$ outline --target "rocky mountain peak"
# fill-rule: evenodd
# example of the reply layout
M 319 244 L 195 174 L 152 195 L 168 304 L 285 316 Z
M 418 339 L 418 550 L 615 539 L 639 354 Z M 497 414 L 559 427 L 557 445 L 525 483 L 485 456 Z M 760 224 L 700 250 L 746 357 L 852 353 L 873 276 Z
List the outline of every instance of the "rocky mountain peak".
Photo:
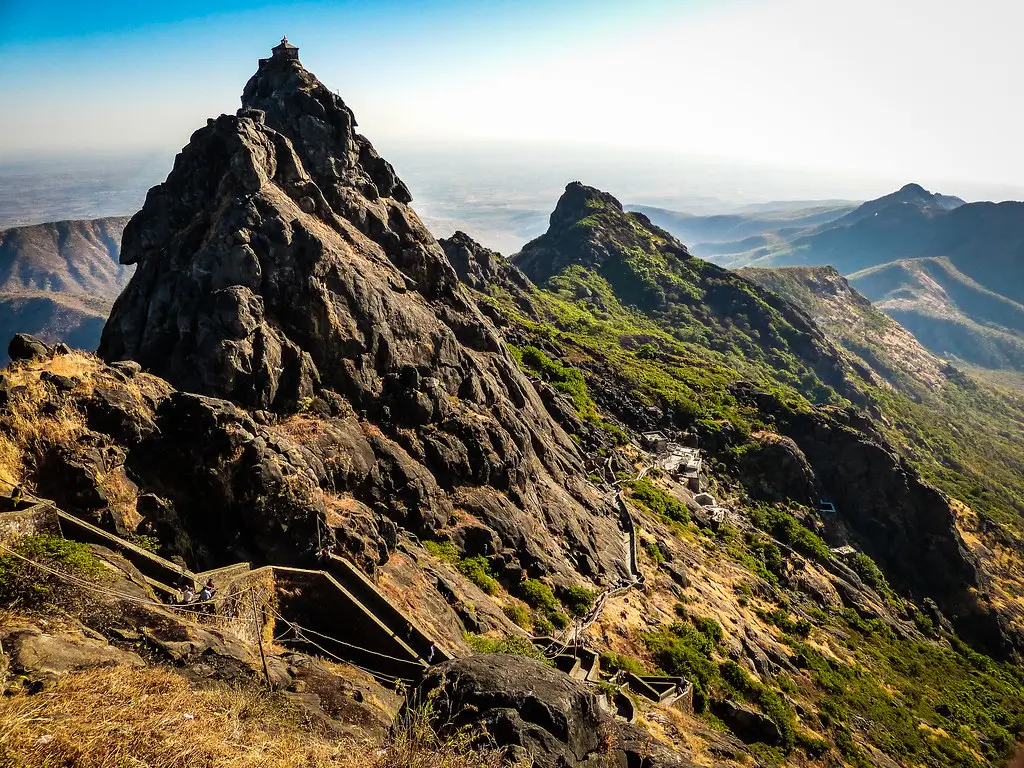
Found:
M 623 209 L 621 203 L 613 196 L 596 188 L 585 185 L 578 181 L 568 183 L 565 189 L 550 217 L 550 223 L 552 227 L 562 224 L 572 224 L 586 217 L 596 209 L 609 206 L 621 212 Z
M 611 194 L 575 181 L 568 184 L 550 217 L 549 229 L 545 234 L 526 244 L 520 252 L 512 257 L 513 262 L 531 279 L 539 284 L 570 266 L 577 265 L 587 269 L 599 269 L 608 263 L 620 260 L 625 253 L 642 251 L 650 253 L 659 261 L 673 262 L 690 257 L 687 247 L 669 233 L 656 226 L 642 213 L 624 211 L 620 202 Z
M 898 194 L 902 197 L 919 197 L 930 196 L 930 193 L 917 183 L 908 183 L 898 190 Z
M 411 197 L 390 166 L 356 130 L 352 111 L 294 58 L 276 55 L 264 61 L 245 88 L 239 113 L 219 116 L 193 134 L 164 183 L 150 190 L 145 206 L 126 227 L 121 260 L 139 265 L 105 326 L 99 352 L 108 361 L 131 359 L 184 391 L 234 401 L 273 421 L 300 410 L 319 418 L 318 461 L 333 468 L 318 482 L 380 510 L 400 526 L 426 536 L 469 536 L 504 565 L 537 573 L 576 572 L 598 579 L 621 570 L 621 536 L 617 514 L 586 481 L 578 448 L 554 419 L 492 326 L 469 299 L 445 253 L 407 204 Z M 467 534 L 451 531 L 455 505 Z
M 150 191 L 145 205 L 126 227 L 121 262 L 139 264 L 138 274 L 115 305 L 99 350 L 108 359 L 132 358 L 185 389 L 229 398 L 254 407 L 282 407 L 315 393 L 327 367 L 328 386 L 347 393 L 364 389 L 351 380 L 365 380 L 367 367 L 348 368 L 341 361 L 354 357 L 348 336 L 365 320 L 353 316 L 353 308 L 366 309 L 371 287 L 394 298 L 411 289 L 424 299 L 444 301 L 462 335 L 474 336 L 476 345 L 496 349 L 497 343 L 456 290 L 458 279 L 440 248 L 406 204 L 412 197 L 392 168 L 356 130 L 352 111 L 297 60 L 276 55 L 264 60 L 245 88 L 239 113 L 211 119 L 180 153 L 167 180 Z M 360 353 L 380 358 L 378 332 L 362 327 L 375 338 L 360 346 Z M 382 311 L 395 301 L 379 299 L 368 304 Z
M 963 200 L 957 197 L 930 192 L 917 183 L 908 183 L 897 191 L 873 200 L 867 201 L 857 208 L 834 222 L 833 227 L 850 226 L 871 217 L 883 216 L 887 219 L 896 218 L 903 222 L 909 217 L 914 222 L 919 217 L 928 217 L 955 209 L 965 204 Z
M 326 87 L 296 59 L 275 55 L 261 61 L 258 69 L 243 90 L 240 114 L 259 120 L 261 111 L 265 125 L 291 138 L 304 162 L 304 167 L 335 209 L 344 210 L 348 201 L 346 190 L 355 190 L 371 201 L 380 197 L 391 198 L 408 204 L 413 199 L 406 185 L 398 178 L 390 164 L 378 155 L 369 141 L 355 131 L 357 123 L 352 111 L 337 94 Z

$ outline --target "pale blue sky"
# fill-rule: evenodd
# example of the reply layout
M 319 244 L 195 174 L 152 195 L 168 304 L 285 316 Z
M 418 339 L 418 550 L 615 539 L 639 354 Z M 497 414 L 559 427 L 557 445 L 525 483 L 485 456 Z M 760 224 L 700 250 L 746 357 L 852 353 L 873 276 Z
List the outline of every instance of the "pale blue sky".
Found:
M 302 62 L 353 107 L 364 133 L 380 144 L 415 141 L 518 140 L 721 156 L 914 180 L 946 179 L 1019 185 L 1024 178 L 1018 81 L 1024 59 L 1017 37 L 1024 24 L 1024 4 L 989 0 L 968 3 L 943 0 L 765 0 L 665 1 L 451 2 L 418 1 L 305 3 L 232 2 L 181 2 L 157 6 L 125 0 L 105 2 L 0 0 L 0 154 L 9 158 L 31 152 L 149 149 L 174 152 L 207 117 L 236 109 L 243 84 L 283 32 L 301 48 Z

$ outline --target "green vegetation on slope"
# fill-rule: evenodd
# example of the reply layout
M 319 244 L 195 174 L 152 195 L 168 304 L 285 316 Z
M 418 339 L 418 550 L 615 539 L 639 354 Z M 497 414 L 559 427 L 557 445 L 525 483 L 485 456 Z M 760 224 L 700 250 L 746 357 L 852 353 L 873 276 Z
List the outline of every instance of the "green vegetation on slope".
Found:
M 70 541 L 58 536 L 36 535 L 21 538 L 11 545 L 11 552 L 0 553 L 0 603 L 34 608 L 46 605 L 60 605 L 78 590 L 59 577 L 42 570 L 26 561 L 30 560 L 58 572 L 72 575 L 80 579 L 98 580 L 107 572 L 85 544 Z
M 916 347 L 897 357 L 887 337 L 893 326 L 886 318 L 865 312 L 848 334 L 828 337 L 777 296 L 686 255 L 679 245 L 639 217 L 625 215 L 606 197 L 583 194 L 574 213 L 560 203 L 548 234 L 529 245 L 515 261 L 543 287 L 531 288 L 495 281 L 477 300 L 504 318 L 505 335 L 520 349 L 537 349 L 522 366 L 570 395 L 578 410 L 592 405 L 599 417 L 634 418 L 637 406 L 654 406 L 677 426 L 696 432 L 708 454 L 706 466 L 723 486 L 737 490 L 732 468 L 754 430 L 777 430 L 771 414 L 733 396 L 729 385 L 748 380 L 788 411 L 803 414 L 820 405 L 857 403 L 875 414 L 879 429 L 935 484 L 974 505 L 986 520 L 1008 523 L 1022 516 L 1018 444 L 1024 437 L 1013 392 L 987 387 L 975 398 L 975 385 Z M 770 593 L 778 604 L 754 609 L 762 621 L 778 628 L 795 650 L 815 649 L 832 672 L 850 676 L 841 689 L 809 655 L 802 663 L 814 679 L 752 679 L 725 659 L 708 627 L 688 619 L 645 634 L 647 651 L 662 670 L 694 681 L 698 709 L 723 696 L 744 701 L 772 716 L 783 733 L 783 749 L 761 753 L 779 763 L 789 749 L 819 755 L 825 747 L 796 723 L 826 734 L 850 763 L 869 759 L 863 745 L 868 742 L 899 761 L 935 765 L 994 765 L 1006 752 L 1007 741 L 1023 732 L 1012 697 L 1024 689 L 1008 668 L 965 649 L 954 635 L 945 635 L 890 586 L 883 572 L 864 554 L 847 563 L 893 612 L 906 612 L 932 640 L 899 638 L 850 610 L 834 611 L 788 601 L 790 548 L 814 563 L 832 559 L 826 543 L 803 523 L 807 510 L 791 505 L 747 505 L 751 529 L 741 530 L 726 524 L 701 532 L 700 545 L 708 554 L 728 557 L 768 584 L 751 583 L 737 601 L 743 606 Z M 955 726 L 942 712 L 920 710 L 917 716 L 896 713 L 903 696 L 940 701 L 940 690 L 926 677 L 916 694 L 912 677 L 899 672 L 897 660 L 932 654 L 954 689 L 975 690 L 975 705 Z M 685 506 L 651 481 L 633 483 L 632 498 L 686 537 L 695 534 Z M 789 699 L 799 688 L 801 701 L 821 702 L 816 710 L 796 720 Z M 978 426 L 973 435 L 957 435 L 956 420 Z M 990 682 L 1000 693 L 984 701 L 978 691 Z M 941 381 L 943 405 L 935 406 L 932 383 Z M 982 481 L 991 466 L 992 483 Z M 647 552 L 658 563 L 656 546 Z

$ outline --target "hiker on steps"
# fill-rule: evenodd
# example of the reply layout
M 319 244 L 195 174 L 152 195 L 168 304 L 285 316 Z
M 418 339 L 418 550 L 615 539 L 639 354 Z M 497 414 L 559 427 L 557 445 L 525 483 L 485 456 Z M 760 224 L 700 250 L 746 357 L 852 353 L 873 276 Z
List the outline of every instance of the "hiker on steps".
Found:
M 204 611 L 213 612 L 212 598 L 216 593 L 216 588 L 212 579 L 210 579 L 204 586 L 199 595 L 199 601 L 202 605 Z

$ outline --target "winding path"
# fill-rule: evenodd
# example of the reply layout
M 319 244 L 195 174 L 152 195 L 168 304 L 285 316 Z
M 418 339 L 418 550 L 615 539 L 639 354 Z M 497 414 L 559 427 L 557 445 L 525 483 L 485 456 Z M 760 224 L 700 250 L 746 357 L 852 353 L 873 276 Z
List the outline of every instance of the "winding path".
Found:
M 608 598 L 622 594 L 634 588 L 642 588 L 647 580 L 639 568 L 638 547 L 635 522 L 625 502 L 624 491 L 621 487 L 623 480 L 617 480 L 611 484 L 619 487 L 615 494 L 614 501 L 619 510 L 623 527 L 626 535 L 625 544 L 630 581 L 623 583 L 619 583 L 603 590 L 596 599 L 594 605 L 586 617 L 566 629 L 557 639 L 557 643 L 553 644 L 563 650 L 571 643 L 574 636 L 578 640 L 579 635 L 591 626 L 601 617 Z M 641 470 L 631 483 L 642 479 L 655 465 L 649 464 Z

